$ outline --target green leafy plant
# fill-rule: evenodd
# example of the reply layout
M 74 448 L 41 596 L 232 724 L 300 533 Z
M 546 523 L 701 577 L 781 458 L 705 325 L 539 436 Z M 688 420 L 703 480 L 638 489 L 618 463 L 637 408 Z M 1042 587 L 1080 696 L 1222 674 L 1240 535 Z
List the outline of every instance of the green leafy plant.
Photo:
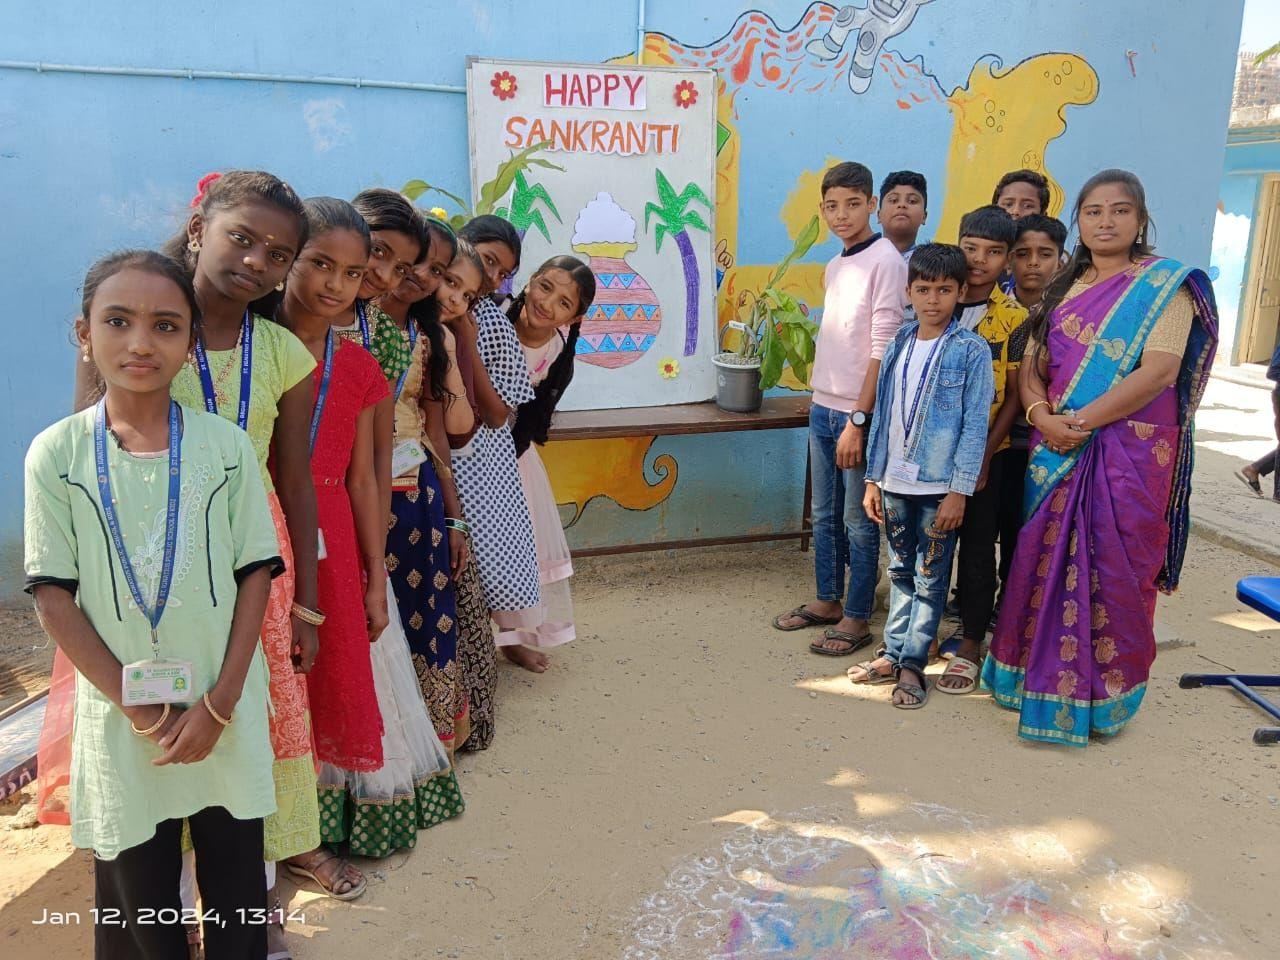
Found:
M 794 247 L 773 272 L 763 289 L 757 291 L 743 290 L 736 307 L 741 315 L 745 312 L 745 319 L 732 321 L 728 325 L 740 332 L 739 345 L 734 352 L 744 364 L 759 362 L 761 389 L 768 389 L 777 385 L 785 365 L 789 365 L 799 380 L 807 383 L 815 352 L 815 339 L 818 327 L 806 314 L 801 303 L 778 286 L 793 263 L 808 252 L 819 236 L 819 222 L 816 214 L 797 237 Z
M 544 205 L 557 222 L 563 222 L 553 201 L 545 187 L 538 183 L 529 184 L 523 172 L 518 171 L 515 176 L 509 207 L 505 206 L 497 208 L 494 212 L 498 216 L 508 220 L 517 230 L 522 239 L 531 227 L 537 228 L 546 241 L 550 241 L 549 232 L 541 210 L 536 207 L 536 202 Z
M 559 221 L 559 216 L 544 188 L 539 185 L 529 186 L 523 175 L 534 166 L 563 172 L 564 168 L 535 154 L 550 146 L 549 140 L 533 144 L 499 164 L 494 178 L 481 185 L 479 197 L 473 209 L 462 197 L 443 188 L 420 179 L 414 179 L 405 183 L 399 192 L 415 203 L 426 193 L 436 193 L 446 198 L 459 208 L 458 212 L 448 216 L 448 221 L 454 229 L 459 229 L 475 216 L 486 214 L 496 214 L 510 220 L 515 214 L 517 202 L 529 205 L 524 212 L 530 215 L 529 225 L 538 226 L 545 236 L 547 231 L 540 212 L 532 208 L 533 200 L 543 200 Z M 517 191 L 509 209 L 498 205 L 514 187 Z

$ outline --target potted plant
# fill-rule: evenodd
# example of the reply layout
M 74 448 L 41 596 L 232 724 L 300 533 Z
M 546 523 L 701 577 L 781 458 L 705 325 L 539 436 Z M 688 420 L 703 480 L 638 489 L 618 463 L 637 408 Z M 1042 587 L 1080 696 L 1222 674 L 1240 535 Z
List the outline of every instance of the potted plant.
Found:
M 818 217 L 814 216 L 798 237 L 792 250 L 777 268 L 760 291 L 744 290 L 735 306 L 744 319 L 729 321 L 724 328 L 739 331 L 739 343 L 735 350 L 720 352 L 713 357 L 717 378 L 716 404 L 722 409 L 733 412 L 754 412 L 761 406 L 764 390 L 776 386 L 787 363 L 802 382 L 808 382 L 809 369 L 814 357 L 817 326 L 806 314 L 802 305 L 796 298 L 780 289 L 779 285 L 792 264 L 807 253 L 819 235 Z

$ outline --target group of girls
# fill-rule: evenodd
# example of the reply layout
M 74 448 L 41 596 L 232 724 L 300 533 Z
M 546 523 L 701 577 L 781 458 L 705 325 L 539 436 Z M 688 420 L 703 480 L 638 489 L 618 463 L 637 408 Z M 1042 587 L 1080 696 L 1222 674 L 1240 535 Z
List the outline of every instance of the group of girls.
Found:
M 327 197 L 304 200 L 268 172 L 235 171 L 202 179 L 185 228 L 161 251 L 124 251 L 98 261 L 86 276 L 77 340 L 76 412 L 36 437 L 26 459 L 25 566 L 38 613 L 59 651 L 40 759 L 41 819 L 71 824 L 74 844 L 94 849 L 97 957 L 287 957 L 276 865 L 343 901 L 362 896 L 367 880 L 342 854 L 377 858 L 416 845 L 417 831 L 461 814 L 464 804 L 451 763 L 455 750 L 484 750 L 494 738 L 495 650 L 536 673 L 547 668 L 545 648 L 574 638 L 567 583 L 572 570 L 550 485 L 534 445 L 545 442 L 552 412 L 570 379 L 579 324 L 595 296 L 594 276 L 580 259 L 557 256 L 536 270 L 515 298 L 495 299 L 520 268 L 521 238 L 506 220 L 478 216 L 457 233 L 390 190 L 366 189 L 349 202 Z

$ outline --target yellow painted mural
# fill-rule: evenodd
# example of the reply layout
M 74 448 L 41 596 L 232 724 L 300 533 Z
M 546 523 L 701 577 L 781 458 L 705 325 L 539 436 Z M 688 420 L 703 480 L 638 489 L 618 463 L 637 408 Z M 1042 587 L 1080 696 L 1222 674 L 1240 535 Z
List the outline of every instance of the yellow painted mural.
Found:
M 1026 168 L 1046 175 L 1051 193 L 1048 213 L 1057 217 L 1064 204 L 1063 190 L 1043 163 L 1047 144 L 1066 131 L 1065 107 L 1091 103 L 1098 94 L 1098 78 L 1092 67 L 1077 55 L 1050 53 L 1028 59 L 1002 72 L 986 60 L 975 64 L 967 85 L 954 91 L 947 100 L 955 122 L 948 153 L 944 209 L 934 235 L 944 239 L 955 237 L 962 215 L 980 204 L 990 202 L 994 181 L 1005 171 Z
M 721 81 L 717 103 L 722 142 L 717 154 L 715 230 L 717 266 L 720 272 L 718 327 L 737 316 L 743 291 L 759 291 L 776 264 L 740 264 L 739 224 L 748 216 L 741 199 L 742 161 L 741 110 L 750 109 L 752 94 L 759 89 L 799 97 L 820 97 L 838 114 L 874 85 L 901 112 L 947 110 L 950 128 L 944 179 L 931 193 L 943 199 L 940 213 L 925 228 L 924 235 L 953 243 L 960 218 L 966 211 L 990 202 L 994 182 L 1006 171 L 1026 167 L 1043 173 L 1050 181 L 1052 214 L 1063 207 L 1063 191 L 1043 162 L 1048 144 L 1066 130 L 1066 107 L 1093 103 L 1100 87 L 1096 72 L 1081 56 L 1046 52 L 1005 69 L 991 56 L 976 61 L 965 84 L 947 93 L 919 58 L 909 61 L 879 46 L 869 58 L 838 31 L 836 6 L 814 2 L 795 26 L 784 31 L 766 14 L 752 9 L 740 14 L 724 37 L 703 46 L 689 46 L 659 33 L 646 35 L 643 63 L 716 69 Z M 671 456 L 656 457 L 653 466 L 662 479 L 652 486 L 645 480 L 644 462 L 655 436 L 550 444 L 543 453 L 558 503 L 575 505 L 575 522 L 592 498 L 603 496 L 631 509 L 647 509 L 665 500 L 674 488 L 678 467 Z M 787 251 L 818 206 L 822 173 L 841 159 L 823 149 L 825 128 L 799 129 L 787 130 L 788 138 L 811 138 L 818 147 L 799 170 L 777 169 L 777 176 L 796 178 L 780 210 L 749 210 L 750 228 L 758 238 L 777 217 L 782 227 L 768 248 Z M 816 312 L 823 306 L 823 263 L 795 264 L 782 286 Z M 780 386 L 799 391 L 808 389 L 787 370 Z M 634 54 L 610 62 L 635 63 Z M 818 244 L 829 239 L 824 226 Z
M 548 443 L 541 452 L 557 502 L 563 505 L 572 504 L 576 510 L 570 524 L 576 523 L 588 503 L 597 496 L 606 496 L 624 508 L 635 510 L 647 510 L 669 497 L 677 479 L 678 466 L 674 458 L 668 455 L 656 456 L 652 468 L 658 479 L 652 485 L 646 478 L 645 461 L 655 436 L 625 438 L 561 441 Z

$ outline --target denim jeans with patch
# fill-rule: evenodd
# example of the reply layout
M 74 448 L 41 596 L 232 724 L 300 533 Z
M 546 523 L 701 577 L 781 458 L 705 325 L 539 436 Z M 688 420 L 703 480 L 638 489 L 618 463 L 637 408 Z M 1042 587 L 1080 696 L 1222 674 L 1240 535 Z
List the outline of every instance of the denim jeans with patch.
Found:
M 883 492 L 883 507 L 889 554 L 890 600 L 884 638 L 887 658 L 896 664 L 910 668 L 922 674 L 942 617 L 951 575 L 951 565 L 957 538 L 955 531 L 937 532 L 933 526 L 943 495 L 901 495 Z
M 878 566 L 880 534 L 877 526 L 866 514 L 863 507 L 865 465 L 843 470 L 837 468 L 835 454 L 837 442 L 848 421 L 849 415 L 813 403 L 810 414 L 810 447 L 812 482 L 812 518 L 817 594 L 818 600 L 843 602 L 844 615 L 850 619 L 868 620 L 873 612 Z M 845 593 L 845 566 L 850 569 L 847 599 Z

